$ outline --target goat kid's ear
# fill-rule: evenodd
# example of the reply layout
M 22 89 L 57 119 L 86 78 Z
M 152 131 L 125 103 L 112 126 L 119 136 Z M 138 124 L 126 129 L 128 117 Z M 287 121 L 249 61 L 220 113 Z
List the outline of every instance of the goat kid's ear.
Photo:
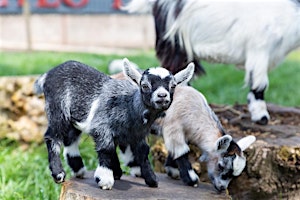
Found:
M 221 137 L 217 140 L 216 144 L 217 152 L 222 153 L 226 152 L 228 148 L 229 147 L 232 140 L 232 137 L 229 135 L 225 135 Z
M 127 58 L 124 58 L 123 61 L 123 71 L 124 75 L 128 77 L 134 82 L 138 85 L 140 84 L 140 82 L 142 75 L 134 66 L 132 66 Z
M 187 85 L 187 84 L 191 79 L 193 77 L 194 71 L 195 66 L 193 62 L 191 62 L 186 68 L 180 71 L 174 75 L 175 79 L 177 83 L 178 84 Z
M 241 149 L 243 151 L 249 147 L 250 145 L 256 141 L 256 137 L 252 135 L 248 135 L 250 136 L 247 136 L 239 140 L 237 143 Z

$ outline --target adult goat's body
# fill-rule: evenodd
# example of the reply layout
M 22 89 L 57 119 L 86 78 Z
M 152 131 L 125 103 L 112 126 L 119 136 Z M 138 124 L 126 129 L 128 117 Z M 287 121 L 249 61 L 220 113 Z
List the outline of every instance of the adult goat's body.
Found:
M 122 172 L 116 150 L 117 145 L 123 152 L 129 146 L 132 151 L 132 158 L 137 165 L 140 166 L 142 175 L 145 180 L 146 184 L 152 187 L 157 187 L 157 182 L 156 177 L 151 168 L 148 158 L 149 148 L 145 140 L 146 135 L 150 132 L 150 128 L 153 122 L 164 113 L 171 103 L 175 86 L 182 81 L 190 79 L 193 73 L 193 66 L 191 66 L 177 75 L 173 76 L 168 70 L 161 68 L 152 68 L 146 71 L 142 74 L 132 67 L 126 58 L 124 61 L 124 73 L 132 80 L 115 80 L 100 72 L 84 64 L 74 61 L 68 61 L 54 68 L 40 77 L 35 84 L 35 89 L 37 93 L 44 93 L 46 103 L 45 108 L 49 123 L 48 128 L 44 136 L 48 151 L 49 166 L 52 176 L 57 183 L 63 182 L 66 174 L 62 166 L 59 154 L 61 145 L 64 145 L 64 156 L 76 177 L 83 177 L 85 169 L 78 147 L 78 143 L 82 132 L 90 134 L 94 138 L 99 164 L 94 175 L 95 180 L 99 187 L 103 189 L 111 189 L 114 183 L 114 179 L 120 179 Z
M 157 56 L 162 63 L 162 66 L 173 72 L 178 71 L 184 67 L 183 62 L 198 61 L 202 59 L 212 62 L 235 64 L 242 67 L 246 70 L 245 83 L 250 86 L 250 91 L 248 95 L 248 105 L 252 120 L 262 124 L 266 124 L 270 118 L 266 106 L 264 99 L 264 92 L 268 85 L 268 70 L 278 65 L 285 57 L 289 52 L 300 46 L 300 1 L 294 0 L 232 1 L 178 0 L 157 0 L 155 1 L 143 0 L 138 4 L 134 4 L 140 0 L 133 0 L 126 8 L 131 12 L 139 12 L 142 6 L 151 8 L 155 19 L 156 31 L 156 48 Z

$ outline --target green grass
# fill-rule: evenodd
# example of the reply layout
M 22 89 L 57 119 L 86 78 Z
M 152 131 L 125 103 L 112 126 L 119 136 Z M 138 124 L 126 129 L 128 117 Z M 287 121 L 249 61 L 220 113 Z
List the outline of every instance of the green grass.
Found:
M 58 199 L 61 187 L 52 180 L 48 166 L 47 152 L 45 144 L 22 144 L 4 139 L 0 140 L 0 199 L 8 200 L 13 199 Z M 0 76 L 39 74 L 43 73 L 55 66 L 67 60 L 77 60 L 95 67 L 103 72 L 107 72 L 107 65 L 113 59 L 126 57 L 135 62 L 143 68 L 153 66 L 157 66 L 158 62 L 153 51 L 148 51 L 133 55 L 107 55 L 76 53 L 36 52 L 29 53 L 17 52 L 0 52 Z M 203 93 L 207 98 L 210 103 L 227 104 L 242 103 L 246 103 L 246 96 L 249 88 L 243 88 L 244 71 L 239 70 L 232 66 L 228 66 L 204 63 L 207 74 L 193 81 L 192 85 Z M 290 54 L 288 57 L 280 66 L 269 73 L 270 83 L 269 89 L 266 93 L 266 101 L 274 103 L 289 106 L 300 106 L 300 80 L 299 76 L 300 72 L 300 51 Z M 94 144 L 88 136 L 83 136 L 80 146 L 81 153 L 84 160 L 85 164 L 89 170 L 95 169 L 97 165 L 97 157 L 94 151 Z M 65 170 L 67 171 L 67 179 L 70 178 L 70 170 L 63 161 Z

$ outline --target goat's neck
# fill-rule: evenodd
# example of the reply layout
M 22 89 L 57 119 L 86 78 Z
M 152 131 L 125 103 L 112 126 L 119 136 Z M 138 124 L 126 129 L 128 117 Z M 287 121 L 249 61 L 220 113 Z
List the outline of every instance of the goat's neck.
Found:
M 144 124 L 150 124 L 150 125 L 158 118 L 163 115 L 164 111 L 154 109 L 150 106 L 149 105 L 145 105 L 142 99 L 141 93 L 138 89 L 134 94 L 133 99 L 132 106 L 133 104 L 133 112 L 135 116 L 137 116 L 145 122 Z

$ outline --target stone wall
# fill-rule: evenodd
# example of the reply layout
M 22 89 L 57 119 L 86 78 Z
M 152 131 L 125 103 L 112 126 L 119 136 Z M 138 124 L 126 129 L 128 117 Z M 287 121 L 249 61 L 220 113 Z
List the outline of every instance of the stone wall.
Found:
M 43 97 L 39 97 L 33 94 L 33 84 L 36 78 L 37 77 L 31 76 L 33 77 L 0 77 L 0 138 L 6 137 L 11 139 L 23 141 L 28 142 L 42 142 L 44 133 L 47 125 L 47 121 L 44 112 L 44 101 Z

